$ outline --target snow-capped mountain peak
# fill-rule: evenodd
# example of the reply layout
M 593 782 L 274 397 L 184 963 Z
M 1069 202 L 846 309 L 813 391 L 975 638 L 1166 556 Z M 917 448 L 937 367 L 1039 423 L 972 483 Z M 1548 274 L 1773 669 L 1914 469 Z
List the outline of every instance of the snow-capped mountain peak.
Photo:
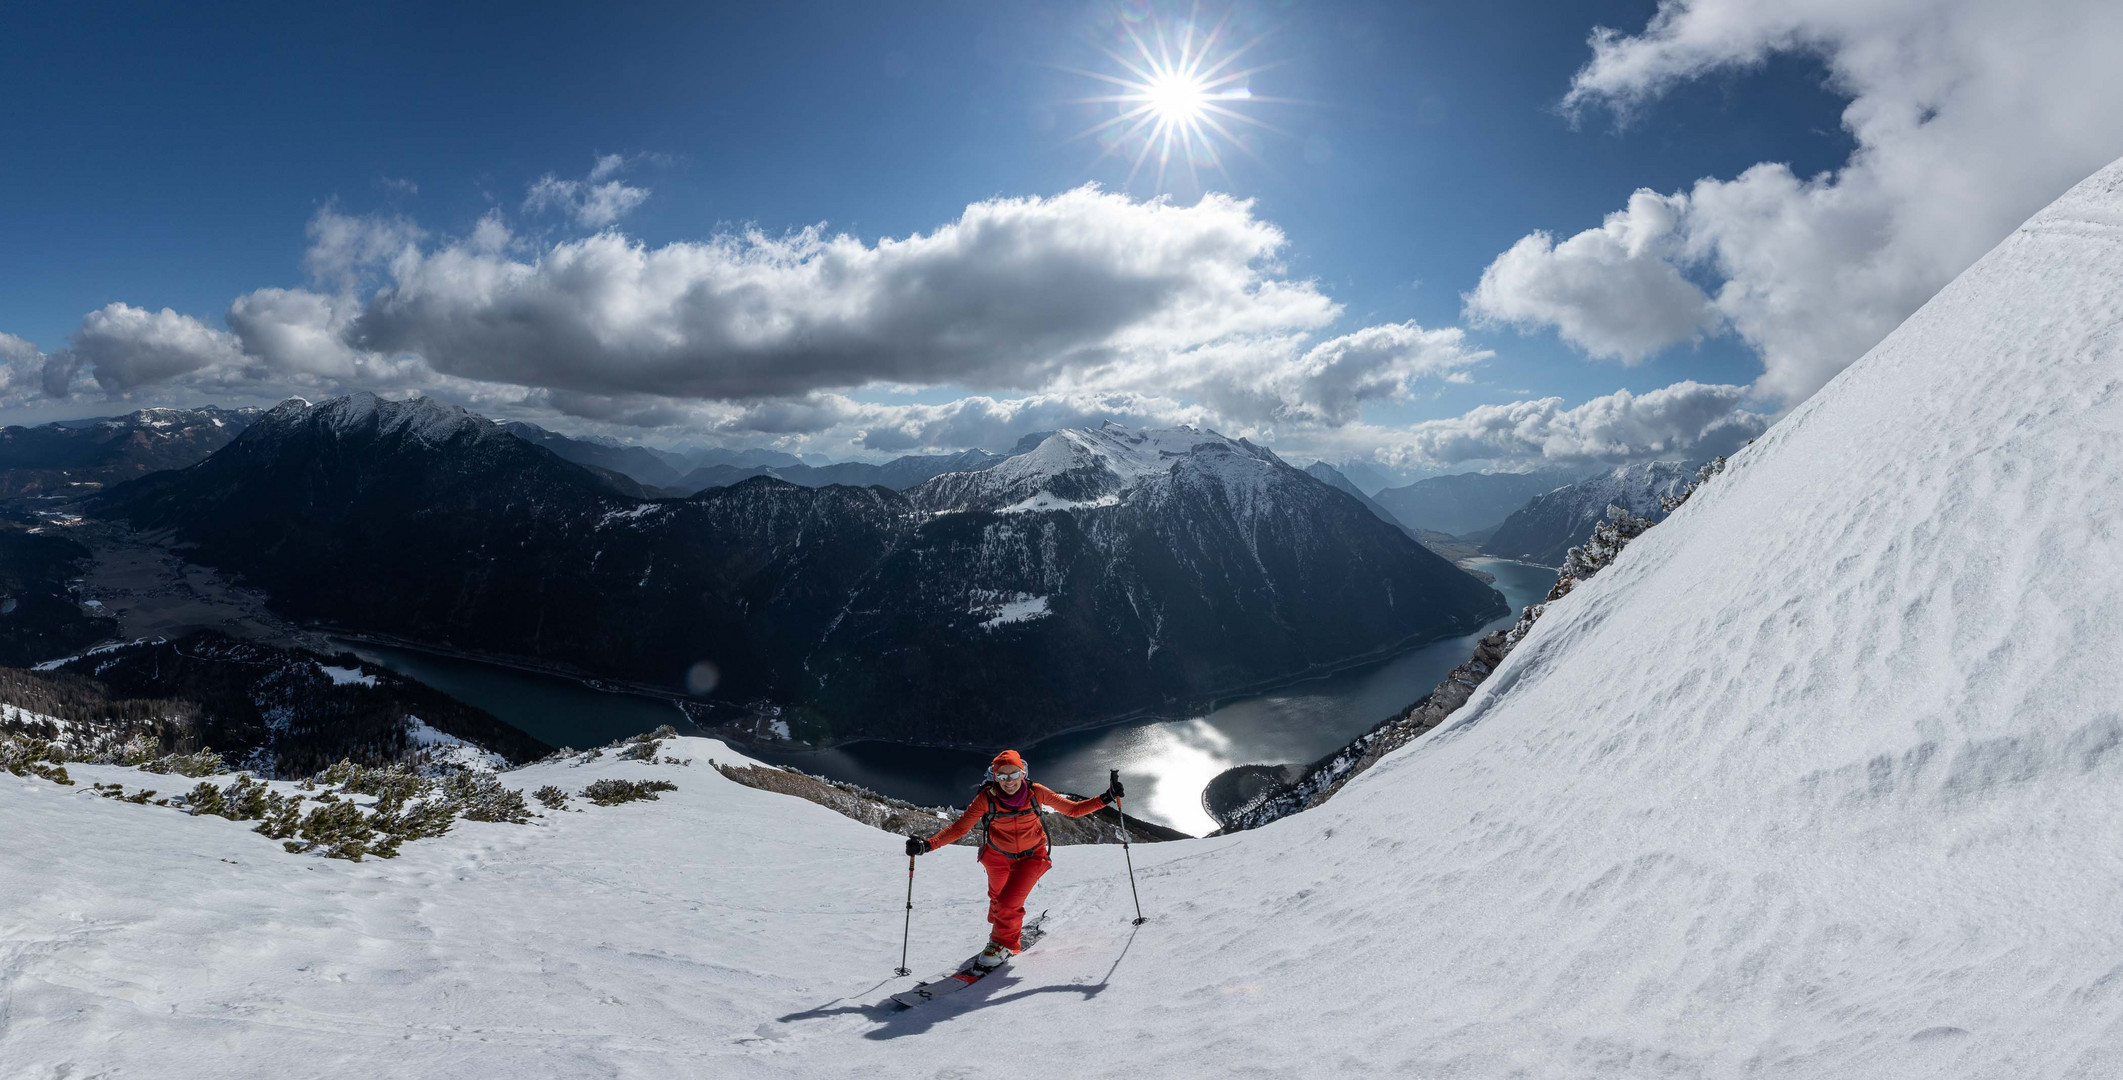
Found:
M 402 400 L 387 400 L 367 391 L 361 391 L 313 404 L 301 398 L 289 398 L 259 418 L 253 438 L 264 439 L 282 437 L 300 428 L 340 438 L 368 431 L 378 438 L 403 438 L 435 446 L 459 436 L 488 437 L 505 434 L 489 422 L 463 408 L 423 396 Z
M 1547 565 L 1559 565 L 1569 548 L 1585 542 L 1598 522 L 1605 518 L 1608 506 L 1620 506 L 1636 516 L 1656 521 L 1664 518 L 1660 497 L 1676 495 L 1695 477 L 1695 465 L 1680 461 L 1652 461 L 1623 466 L 1538 495 L 1504 521 L 1484 544 L 1484 553 Z
M 1014 512 L 1079 509 L 1118 505 L 1147 483 L 1170 477 L 1178 463 L 1210 456 L 1243 458 L 1254 469 L 1283 465 L 1271 452 L 1240 439 L 1234 440 L 1208 430 L 1185 426 L 1167 429 L 1137 430 L 1109 421 L 1099 427 L 1057 430 L 1032 449 L 978 472 L 940 475 L 909 493 L 932 512 L 975 510 Z

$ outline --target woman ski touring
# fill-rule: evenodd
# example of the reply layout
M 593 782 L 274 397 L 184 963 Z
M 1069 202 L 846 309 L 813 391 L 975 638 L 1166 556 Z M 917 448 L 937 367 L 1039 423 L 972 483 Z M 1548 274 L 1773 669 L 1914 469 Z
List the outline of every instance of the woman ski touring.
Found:
M 1083 817 L 1115 802 L 1125 794 L 1116 774 L 1103 795 L 1079 801 L 1067 799 L 1042 785 L 1029 782 L 1022 757 L 1014 750 L 1006 750 L 994 757 L 986 780 L 961 817 L 930 838 L 908 837 L 906 851 L 912 857 L 946 846 L 968 833 L 976 823 L 985 827 L 978 858 L 988 873 L 990 941 L 974 962 L 983 968 L 994 967 L 1020 951 L 1025 900 L 1041 876 L 1051 867 L 1047 834 L 1038 814 L 1042 805 L 1072 817 Z

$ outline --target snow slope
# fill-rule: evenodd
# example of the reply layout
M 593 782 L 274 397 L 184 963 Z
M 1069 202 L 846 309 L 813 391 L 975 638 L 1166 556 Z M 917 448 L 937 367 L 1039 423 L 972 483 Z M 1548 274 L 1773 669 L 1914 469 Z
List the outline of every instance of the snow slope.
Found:
M 680 784 L 661 801 L 559 815 L 535 826 L 465 825 L 388 863 L 337 864 L 286 856 L 239 825 L 115 803 L 35 780 L 0 779 L 0 1061 L 29 1076 L 228 1076 L 967 1077 L 992 1075 L 1554 1077 L 2110 1077 L 2123 1074 L 2123 667 L 2123 483 L 2123 167 L 2110 167 L 2030 222 L 1544 619 L 1453 721 L 1362 775 L 1326 806 L 1232 837 L 1134 848 L 1147 924 L 1136 930 L 1117 850 L 1067 848 L 1033 900 L 1057 916 L 1053 937 L 1001 974 L 945 1004 L 888 1014 L 906 879 L 894 839 L 818 807 L 722 780 L 696 759 L 732 756 L 704 740 L 671 744 L 690 769 L 607 760 L 506 774 L 526 786 L 652 774 Z M 970 854 L 948 850 L 919 863 L 911 966 L 930 973 L 980 944 L 979 876 Z

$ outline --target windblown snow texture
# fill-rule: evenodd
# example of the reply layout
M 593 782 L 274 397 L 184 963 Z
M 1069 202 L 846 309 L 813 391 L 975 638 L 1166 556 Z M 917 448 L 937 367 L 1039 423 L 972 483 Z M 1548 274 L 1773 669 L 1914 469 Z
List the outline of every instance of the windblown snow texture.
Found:
M 4 1012 L 0 1059 L 32 1075 L 459 1075 L 812 1077 L 976 1075 L 1006 1045 L 1015 1071 L 1170 1076 L 2053 1078 L 2123 1076 L 2123 858 L 2114 839 L 2123 814 L 2123 533 L 2123 164 L 2106 169 L 2029 222 L 1593 579 L 1558 601 L 1449 725 L 1388 757 L 1326 805 L 1247 834 L 1134 849 L 1147 925 L 1133 929 L 1125 871 L 1112 848 L 1063 850 L 1033 900 L 1056 913 L 1056 938 L 952 1002 L 887 1016 L 908 877 L 897 840 L 824 809 L 692 770 L 608 760 L 508 774 L 523 786 L 676 773 L 664 801 L 561 815 L 533 827 L 466 824 L 387 863 L 309 863 L 268 849 L 240 826 L 88 798 L 39 780 L 0 777 Z M 980 945 L 983 876 L 971 856 L 947 851 L 920 861 L 909 965 L 934 971 Z M 725 756 L 710 744 L 674 739 L 679 757 Z

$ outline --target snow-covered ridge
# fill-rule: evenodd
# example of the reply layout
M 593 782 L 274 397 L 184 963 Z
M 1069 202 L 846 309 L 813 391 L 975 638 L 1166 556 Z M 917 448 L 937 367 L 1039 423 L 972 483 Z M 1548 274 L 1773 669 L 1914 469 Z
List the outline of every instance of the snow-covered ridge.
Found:
M 1548 565 L 1558 565 L 1568 548 L 1583 543 L 1611 506 L 1618 506 L 1636 516 L 1655 521 L 1663 519 L 1662 499 L 1675 496 L 1693 481 L 1696 468 L 1683 461 L 1654 461 L 1623 466 L 1538 495 L 1503 521 L 1482 547 L 1483 553 Z
M 314 404 L 293 397 L 264 414 L 255 426 L 261 437 L 272 431 L 288 431 L 299 425 L 312 425 L 338 435 L 360 431 L 373 425 L 380 436 L 402 436 L 433 444 L 465 432 L 479 433 L 498 432 L 493 424 L 463 408 L 422 396 L 396 401 L 383 399 L 366 390 Z
M 933 513 L 978 510 L 1013 513 L 1094 509 L 1120 505 L 1146 485 L 1167 479 L 1180 462 L 1214 458 L 1228 463 L 1218 467 L 1225 474 L 1287 466 L 1266 449 L 1207 430 L 1190 427 L 1136 431 L 1110 421 L 1096 429 L 1065 429 L 1054 433 L 1030 450 L 978 471 L 943 474 L 911 490 L 908 496 Z

